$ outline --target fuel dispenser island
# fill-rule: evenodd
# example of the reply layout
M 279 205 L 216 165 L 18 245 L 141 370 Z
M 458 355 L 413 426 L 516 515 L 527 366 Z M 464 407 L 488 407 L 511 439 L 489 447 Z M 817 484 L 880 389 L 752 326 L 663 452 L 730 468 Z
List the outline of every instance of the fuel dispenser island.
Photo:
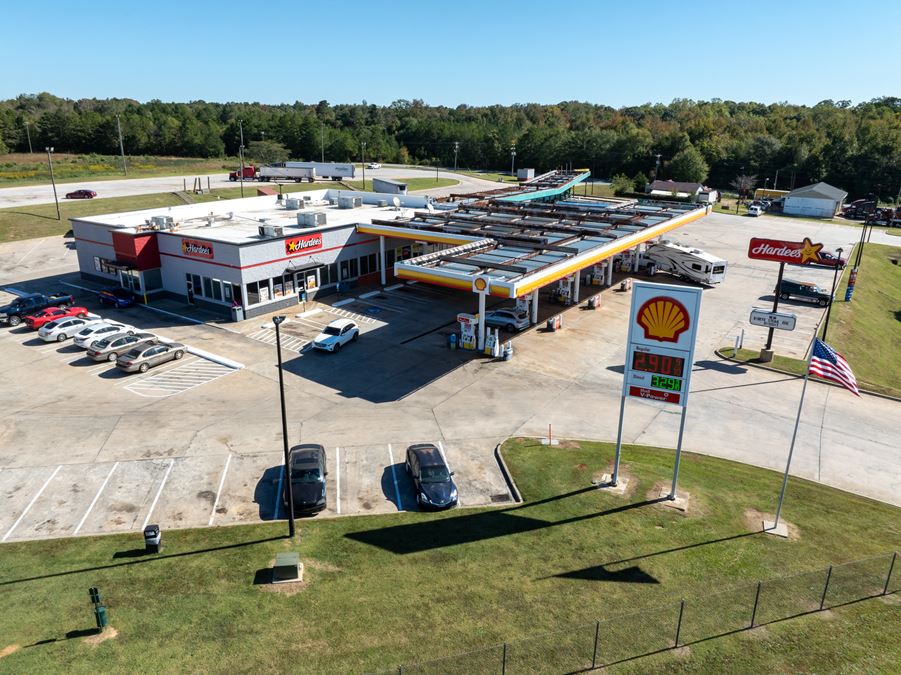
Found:
M 467 350 L 476 350 L 478 341 L 478 328 L 480 317 L 476 315 L 464 313 L 460 313 L 456 316 L 460 327 L 460 337 L 459 348 Z

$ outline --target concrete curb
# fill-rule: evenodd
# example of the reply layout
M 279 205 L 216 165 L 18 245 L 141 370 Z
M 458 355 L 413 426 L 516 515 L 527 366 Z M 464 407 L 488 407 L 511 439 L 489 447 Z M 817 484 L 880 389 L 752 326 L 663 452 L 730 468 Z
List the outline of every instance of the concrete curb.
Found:
M 197 348 L 186 345 L 186 350 L 190 353 L 201 358 L 208 360 L 233 369 L 238 370 L 245 368 L 244 364 L 205 351 Z
M 721 349 L 717 349 L 713 352 L 722 359 L 734 363 L 744 366 L 749 366 L 777 373 L 788 375 L 799 379 L 805 377 L 801 375 L 773 367 L 747 361 L 741 361 L 732 357 L 727 356 L 722 353 Z M 897 397 L 881 393 L 859 388 L 860 393 L 897 402 L 901 402 L 901 397 Z M 820 384 L 833 387 L 844 389 L 842 385 L 815 377 L 811 377 L 810 381 Z
M 511 495 L 516 503 L 522 503 L 523 501 L 520 493 L 506 465 L 500 450 L 501 443 L 498 443 L 495 448 L 494 455 Z

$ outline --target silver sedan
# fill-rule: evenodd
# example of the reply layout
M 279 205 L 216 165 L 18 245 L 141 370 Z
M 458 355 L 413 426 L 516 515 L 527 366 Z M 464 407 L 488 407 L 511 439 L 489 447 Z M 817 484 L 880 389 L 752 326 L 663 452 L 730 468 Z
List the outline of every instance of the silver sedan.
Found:
M 129 373 L 138 372 L 144 373 L 150 368 L 169 361 L 182 359 L 185 352 L 185 345 L 180 343 L 165 343 L 154 341 L 134 348 L 117 359 L 116 365 L 119 369 Z
M 150 341 L 156 340 L 156 336 L 151 333 L 123 333 L 115 334 L 93 342 L 87 351 L 87 355 L 96 362 L 104 361 L 115 362 L 121 354 Z

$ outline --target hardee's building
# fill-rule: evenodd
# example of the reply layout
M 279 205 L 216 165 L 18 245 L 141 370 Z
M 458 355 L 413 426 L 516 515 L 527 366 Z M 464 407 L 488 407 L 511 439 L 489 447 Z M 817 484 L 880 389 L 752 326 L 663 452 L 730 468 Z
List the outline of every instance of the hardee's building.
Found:
M 387 279 L 391 279 L 394 262 L 433 251 L 434 245 L 401 239 L 381 238 L 357 232 L 356 225 L 376 219 L 392 220 L 428 205 L 428 197 L 355 192 L 329 189 L 280 196 L 264 196 L 71 219 L 81 276 L 104 285 L 129 288 L 152 305 L 155 299 L 169 297 L 204 307 L 233 318 L 248 318 L 297 304 L 304 295 L 309 299 L 338 291 L 338 284 L 378 282 L 384 259 Z M 399 208 L 392 203 L 395 196 L 401 201 Z

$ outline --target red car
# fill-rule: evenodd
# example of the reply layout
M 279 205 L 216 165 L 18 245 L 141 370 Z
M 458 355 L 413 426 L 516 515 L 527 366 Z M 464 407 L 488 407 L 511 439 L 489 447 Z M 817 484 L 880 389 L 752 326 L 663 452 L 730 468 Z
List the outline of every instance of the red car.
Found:
M 88 311 L 85 307 L 73 306 L 68 308 L 54 307 L 48 308 L 31 315 L 25 316 L 25 322 L 29 328 L 36 330 L 40 328 L 48 322 L 64 318 L 73 317 L 87 317 Z
M 829 252 L 823 251 L 818 252 L 819 260 L 819 264 L 823 266 L 843 268 L 846 264 L 847 260 Z
M 91 199 L 97 196 L 97 193 L 94 191 L 85 189 L 81 189 L 66 194 L 65 197 L 67 199 Z

